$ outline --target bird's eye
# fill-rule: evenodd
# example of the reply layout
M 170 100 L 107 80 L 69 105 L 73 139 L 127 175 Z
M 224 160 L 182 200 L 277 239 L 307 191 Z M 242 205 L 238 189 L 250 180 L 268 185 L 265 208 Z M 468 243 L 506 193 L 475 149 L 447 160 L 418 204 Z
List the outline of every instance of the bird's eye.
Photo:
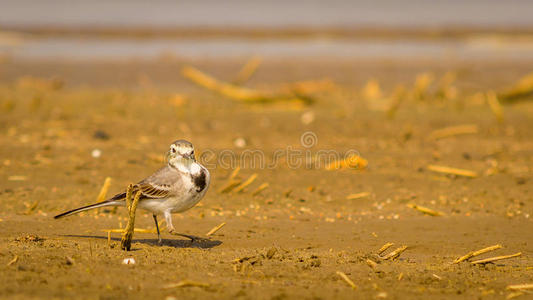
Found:
M 171 148 L 171 152 L 174 153 L 176 152 L 176 149 L 175 148 Z

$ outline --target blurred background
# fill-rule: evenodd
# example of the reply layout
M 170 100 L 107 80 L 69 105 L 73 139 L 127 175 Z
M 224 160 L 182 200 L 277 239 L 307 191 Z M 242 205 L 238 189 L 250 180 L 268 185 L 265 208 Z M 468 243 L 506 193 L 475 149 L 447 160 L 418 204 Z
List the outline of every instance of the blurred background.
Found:
M 124 59 L 133 57 L 152 58 L 162 55 L 175 55 L 181 57 L 230 57 L 252 55 L 302 57 L 312 57 L 332 55 L 344 57 L 439 57 L 444 55 L 468 59 L 477 59 L 485 57 L 514 58 L 531 58 L 533 42 L 528 38 L 533 26 L 533 2 L 525 0 L 500 1 L 496 0 L 448 1 L 407 0 L 401 1 L 388 0 L 374 1 L 359 0 L 309 1 L 159 1 L 68 1 L 64 0 L 28 1 L 2 0 L 0 14 L 0 51 L 5 55 L 21 58 L 50 58 L 57 57 L 73 59 L 102 58 Z M 500 35 L 513 34 L 504 38 Z

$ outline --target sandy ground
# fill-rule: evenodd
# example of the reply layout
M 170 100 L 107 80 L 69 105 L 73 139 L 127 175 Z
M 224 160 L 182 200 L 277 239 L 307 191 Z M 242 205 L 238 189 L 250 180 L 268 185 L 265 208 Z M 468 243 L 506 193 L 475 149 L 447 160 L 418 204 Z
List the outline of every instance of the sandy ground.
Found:
M 533 63 L 514 62 L 348 61 L 299 59 L 295 61 L 267 60 L 246 86 L 272 90 L 288 82 L 326 78 L 335 83 L 335 88 L 312 95 L 316 101 L 312 105 L 276 104 L 242 104 L 193 85 L 180 75 L 180 68 L 188 62 L 225 80 L 233 79 L 243 61 L 170 61 L 118 63 L 3 62 L 0 66 L 0 145 L 0 266 L 0 298 L 174 298 L 311 299 L 375 298 L 388 299 L 502 299 L 509 295 L 527 299 L 531 294 L 514 294 L 505 287 L 514 284 L 533 283 L 533 200 L 531 196 L 533 156 L 533 101 L 504 105 L 504 121 L 500 123 L 484 101 L 473 94 L 508 87 L 532 69 Z M 223 221 L 227 225 L 207 240 L 192 243 L 164 233 L 163 246 L 157 245 L 155 233 L 135 233 L 132 252 L 119 250 L 120 234 L 114 232 L 110 243 L 105 230 L 125 225 L 126 210 L 90 212 L 56 221 L 52 217 L 59 212 L 94 202 L 106 177 L 112 177 L 110 193 L 121 192 L 127 184 L 142 179 L 160 166 L 169 143 L 178 138 L 190 139 L 196 145 L 199 155 L 230 150 L 238 155 L 247 149 L 261 150 L 268 159 L 279 149 L 310 151 L 312 155 L 323 149 L 344 152 L 356 149 L 369 163 L 365 170 L 325 170 L 321 168 L 290 168 L 285 158 L 269 169 L 243 166 L 237 177 L 243 180 L 257 172 L 257 179 L 241 193 L 219 193 L 232 170 L 213 164 L 211 188 L 198 207 L 174 217 L 174 225 L 183 233 L 201 236 Z M 399 83 L 410 89 L 417 73 L 430 72 L 439 80 L 448 70 L 458 74 L 453 86 L 458 96 L 439 100 L 430 91 L 423 100 L 403 100 L 394 118 L 387 117 L 388 97 Z M 503 248 L 473 259 L 518 253 L 522 256 L 487 264 L 473 265 L 468 262 L 452 264 L 453 260 L 471 251 L 500 243 Z M 476 124 L 478 133 L 433 140 L 427 137 L 435 130 L 462 124 Z M 431 164 L 467 169 L 479 173 L 477 178 L 442 175 L 426 169 Z M 403 245 L 408 247 L 396 260 L 383 260 L 376 252 L 387 242 L 395 243 L 386 253 Z M 383 95 L 370 100 L 362 88 L 371 77 L 379 81 Z M 139 213 L 136 227 L 154 230 L 151 214 Z M 407 206 L 412 203 L 443 212 L 444 216 L 429 216 Z M 300 137 L 310 130 L 317 140 L 309 149 L 301 145 Z M 344 272 L 358 287 L 354 291 L 336 272 Z M 368 192 L 368 196 L 351 200 L 345 198 L 350 194 Z M 270 186 L 255 196 L 251 194 L 262 182 Z M 172 287 L 181 281 L 193 281 L 198 286 Z M 135 258 L 135 265 L 122 265 L 123 258 Z M 244 139 L 246 146 L 239 149 L 236 139 Z M 102 152 L 97 159 L 91 155 L 96 148 Z

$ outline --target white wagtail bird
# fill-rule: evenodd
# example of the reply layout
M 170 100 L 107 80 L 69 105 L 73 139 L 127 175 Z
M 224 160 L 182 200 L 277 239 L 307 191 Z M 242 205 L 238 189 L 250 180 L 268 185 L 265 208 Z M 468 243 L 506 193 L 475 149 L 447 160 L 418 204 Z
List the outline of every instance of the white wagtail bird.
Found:
M 169 233 L 189 238 L 194 241 L 196 237 L 183 234 L 177 233 L 172 223 L 172 213 L 178 213 L 183 212 L 191 208 L 201 200 L 207 191 L 210 181 L 210 175 L 208 170 L 196 161 L 194 153 L 194 147 L 190 142 L 183 140 L 178 140 L 171 144 L 167 156 L 168 164 L 150 176 L 134 185 L 133 194 L 139 191 L 141 192 L 141 196 L 139 200 L 138 207 L 152 213 L 156 225 L 159 244 L 161 241 L 159 226 L 157 220 L 157 215 L 162 214 L 165 218 Z M 56 219 L 72 215 L 84 211 L 97 208 L 109 206 L 126 206 L 126 192 L 116 195 L 105 201 L 82 207 L 65 212 L 54 217 Z

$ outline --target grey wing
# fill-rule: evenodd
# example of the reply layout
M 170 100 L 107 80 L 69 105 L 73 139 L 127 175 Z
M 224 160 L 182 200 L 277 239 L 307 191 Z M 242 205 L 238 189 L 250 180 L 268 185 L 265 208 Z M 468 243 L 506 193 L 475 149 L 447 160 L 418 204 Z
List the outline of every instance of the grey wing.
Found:
M 136 187 L 140 189 L 144 197 L 149 198 L 165 198 L 173 195 L 174 187 L 180 179 L 180 175 L 178 171 L 170 167 L 166 166 L 157 171 L 153 174 L 145 179 L 136 184 Z

